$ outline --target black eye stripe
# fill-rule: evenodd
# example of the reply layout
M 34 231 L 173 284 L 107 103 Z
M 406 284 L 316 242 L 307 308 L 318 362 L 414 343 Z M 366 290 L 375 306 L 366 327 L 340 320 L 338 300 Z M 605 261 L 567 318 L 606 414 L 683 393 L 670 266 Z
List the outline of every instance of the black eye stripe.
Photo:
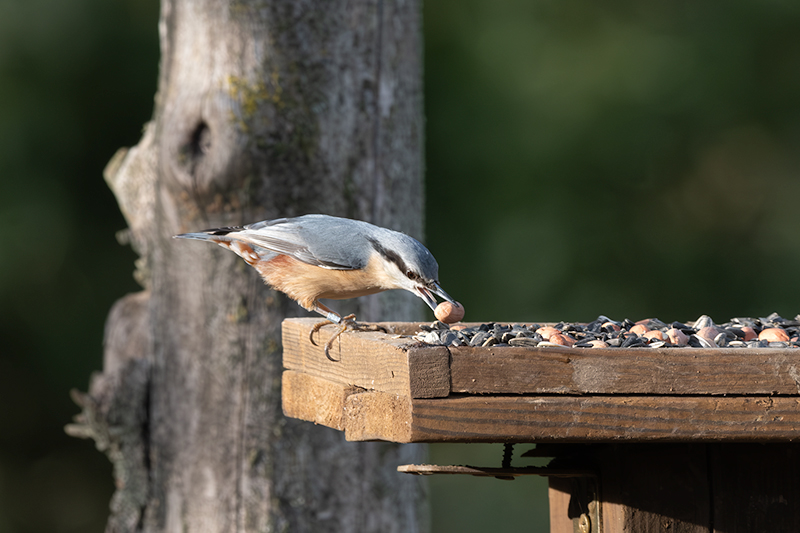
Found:
M 420 276 L 407 267 L 407 266 L 400 256 L 394 251 L 386 249 L 375 240 L 371 238 L 368 238 L 369 242 L 378 253 L 388 261 L 393 262 L 398 268 L 402 272 L 408 277 L 413 280 L 418 280 Z

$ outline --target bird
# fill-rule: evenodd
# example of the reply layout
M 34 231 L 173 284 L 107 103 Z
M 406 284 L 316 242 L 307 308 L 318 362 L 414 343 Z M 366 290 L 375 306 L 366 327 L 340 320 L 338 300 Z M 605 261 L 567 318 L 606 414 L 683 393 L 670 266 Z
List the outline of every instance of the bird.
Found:
M 324 325 L 337 324 L 339 329 L 326 345 L 324 351 L 327 358 L 334 361 L 329 352 L 334 340 L 347 329 L 365 329 L 365 325 L 357 323 L 354 315 L 342 316 L 321 303 L 320 299 L 348 299 L 395 289 L 406 290 L 418 296 L 435 312 L 437 305 L 434 295 L 452 303 L 457 303 L 441 288 L 438 277 L 438 264 L 429 250 L 417 240 L 403 233 L 374 225 L 364 221 L 319 214 L 308 214 L 302 216 L 261 221 L 242 226 L 224 227 L 174 235 L 174 238 L 210 241 L 233 251 L 258 271 L 266 284 L 290 297 L 306 310 L 319 313 L 327 319 L 313 327 L 309 334 L 311 342 L 316 345 L 312 336 Z

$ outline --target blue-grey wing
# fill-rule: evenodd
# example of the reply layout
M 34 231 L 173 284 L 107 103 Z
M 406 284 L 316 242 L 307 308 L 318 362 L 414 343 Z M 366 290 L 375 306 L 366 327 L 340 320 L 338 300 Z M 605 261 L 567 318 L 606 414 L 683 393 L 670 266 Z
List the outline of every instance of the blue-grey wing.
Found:
M 325 268 L 343 270 L 359 269 L 365 267 L 368 256 L 363 248 L 365 241 L 361 225 L 365 223 L 321 215 L 307 215 L 302 217 L 264 221 L 251 224 L 239 229 L 232 237 L 241 239 L 255 246 L 274 252 L 290 256 L 306 263 Z

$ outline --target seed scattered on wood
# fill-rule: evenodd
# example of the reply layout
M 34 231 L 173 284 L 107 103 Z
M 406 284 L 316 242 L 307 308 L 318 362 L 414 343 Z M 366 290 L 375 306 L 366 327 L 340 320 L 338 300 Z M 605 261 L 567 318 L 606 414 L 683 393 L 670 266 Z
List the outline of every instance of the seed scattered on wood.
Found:
M 769 342 L 789 342 L 790 339 L 789 336 L 785 330 L 781 328 L 776 328 L 767 328 L 761 331 L 758 336 L 758 340 L 765 340 Z
M 543 327 L 539 328 L 534 332 L 542 336 L 543 339 L 549 341 L 552 335 L 560 333 L 560 330 L 554 327 L 548 326 Z
M 681 330 L 673 327 L 667 330 L 666 334 L 669 340 L 670 344 L 677 346 L 686 346 L 688 343 L 688 336 Z
M 711 339 L 695 334 L 690 335 L 689 342 L 689 347 L 712 348 L 718 348 L 715 342 Z
M 744 333 L 743 340 L 745 341 L 749 341 L 757 338 L 758 335 L 752 327 L 748 326 L 743 327 L 739 329 Z
M 754 318 L 736 317 L 725 323 L 716 323 L 706 314 L 694 321 L 666 323 L 654 318 L 634 322 L 630 320 L 615 321 L 603 315 L 589 323 L 576 323 L 538 324 L 534 323 L 516 324 L 488 323 L 476 325 L 459 324 L 452 327 L 443 321 L 420 325 L 420 332 L 413 338 L 427 343 L 454 346 L 486 347 L 491 346 L 511 346 L 531 348 L 554 346 L 567 346 L 575 348 L 670 348 L 686 347 L 709 348 L 800 348 L 800 314 L 793 319 L 785 319 L 775 313 L 766 317 Z
M 715 339 L 720 332 L 716 327 L 712 326 L 706 326 L 701 328 L 697 331 L 696 335 L 712 342 L 714 342 Z
M 575 340 L 566 335 L 559 333 L 553 333 L 549 338 L 549 342 L 559 345 L 566 346 L 571 346 L 575 344 Z
M 714 336 L 713 342 L 719 347 L 723 347 L 727 346 L 729 341 L 727 332 L 720 332 L 715 338 Z
M 657 330 L 650 330 L 645 332 L 643 336 L 649 340 L 664 341 L 668 338 L 666 336 L 663 331 Z
M 706 327 L 711 327 L 715 326 L 713 320 L 707 315 L 703 315 L 697 319 L 693 325 L 696 330 L 700 330 Z

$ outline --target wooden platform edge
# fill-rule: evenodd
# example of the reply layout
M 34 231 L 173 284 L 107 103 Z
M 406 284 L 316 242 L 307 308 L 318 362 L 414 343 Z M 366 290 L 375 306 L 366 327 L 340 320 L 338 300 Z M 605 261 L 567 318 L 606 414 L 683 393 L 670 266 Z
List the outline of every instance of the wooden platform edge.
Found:
M 364 389 L 417 398 L 429 398 L 446 397 L 450 392 L 450 355 L 447 347 L 426 345 L 414 341 L 410 337 L 395 333 L 367 332 L 344 332 L 334 343 L 330 353 L 337 361 L 331 361 L 325 356 L 323 347 L 333 334 L 335 328 L 323 327 L 315 336 L 316 346 L 309 341 L 309 332 L 320 320 L 312 318 L 285 319 L 282 325 L 283 353 L 283 365 L 286 369 L 300 372 L 330 381 Z M 408 331 L 409 325 L 405 323 L 379 323 L 391 331 L 399 330 Z
M 564 396 L 469 396 L 429 400 L 419 399 L 412 402 L 410 429 L 412 442 L 739 442 L 787 442 L 800 440 L 800 397 L 764 397 Z
M 405 396 L 376 391 L 367 392 L 360 388 L 341 384 L 291 370 L 284 370 L 282 377 L 282 408 L 285 416 L 325 426 L 344 432 L 348 441 L 364 441 L 381 440 L 402 443 L 411 442 L 410 425 L 411 399 Z
M 400 443 L 419 442 L 584 442 L 800 442 L 800 397 L 713 397 L 691 396 L 674 397 L 652 396 L 617 397 L 613 396 L 456 396 L 434 399 L 413 399 L 406 396 L 348 386 L 286 369 L 283 375 L 283 411 L 286 416 L 320 424 L 345 432 L 346 440 L 353 441 L 381 440 Z

